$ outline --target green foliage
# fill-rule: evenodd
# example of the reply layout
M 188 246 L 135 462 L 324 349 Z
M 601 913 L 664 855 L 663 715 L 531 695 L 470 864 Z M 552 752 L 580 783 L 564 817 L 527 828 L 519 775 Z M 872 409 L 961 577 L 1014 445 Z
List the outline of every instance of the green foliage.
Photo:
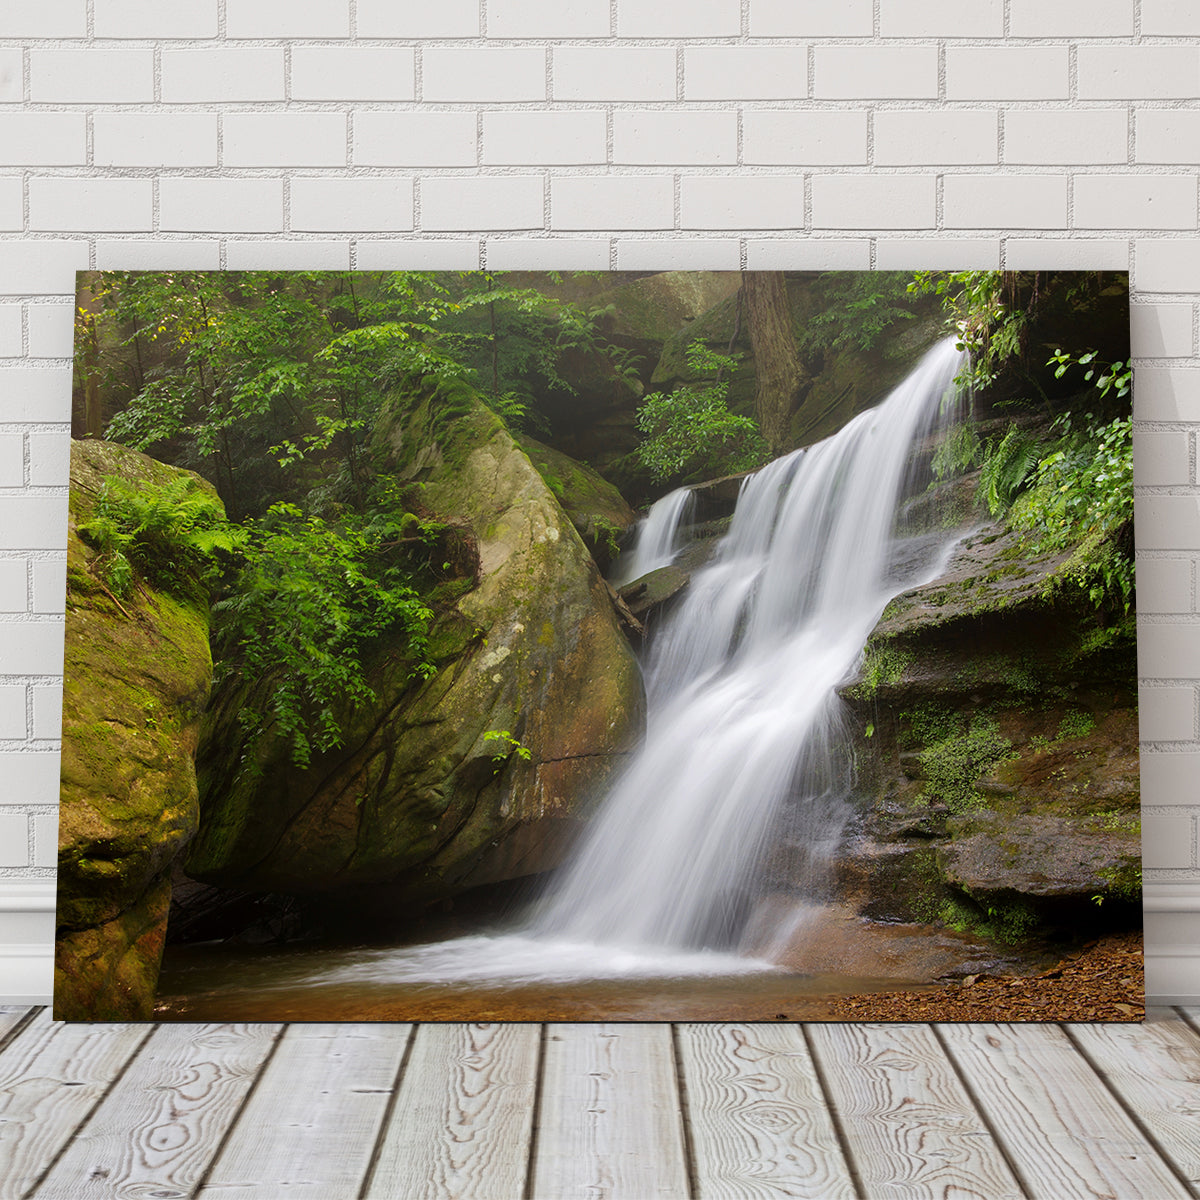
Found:
M 347 712 L 374 699 L 362 660 L 370 641 L 386 631 L 399 632 L 412 679 L 425 677 L 434 670 L 426 657 L 431 612 L 411 583 L 411 573 L 395 547 L 411 535 L 413 519 L 394 521 L 378 515 L 347 517 L 336 525 L 305 515 L 293 505 L 280 503 L 249 527 L 244 566 L 230 595 L 214 607 L 217 643 L 223 652 L 222 673 L 236 671 L 267 684 L 268 702 L 260 709 L 247 704 L 240 717 L 253 739 L 269 731 L 290 741 L 295 765 L 307 766 L 314 751 L 325 751 L 342 744 L 341 720 Z
M 927 781 L 924 794 L 928 802 L 944 804 L 952 813 L 964 813 L 978 801 L 978 794 L 975 784 L 1009 756 L 1011 742 L 1002 736 L 995 721 L 977 715 L 967 731 L 926 747 L 919 755 Z
M 954 426 L 939 442 L 934 452 L 931 469 L 934 480 L 940 482 L 954 477 L 977 465 L 982 451 L 982 444 L 972 422 L 965 421 Z
M 728 382 L 720 377 L 736 365 L 735 357 L 719 354 L 698 341 L 688 346 L 687 364 L 696 373 L 710 378 L 680 385 L 671 393 L 653 393 L 645 398 L 637 411 L 636 426 L 644 437 L 636 452 L 640 462 L 650 473 L 655 482 L 694 480 L 753 469 L 768 460 L 769 450 L 752 418 L 732 414 L 727 406 Z
M 1063 716 L 1055 737 L 1056 742 L 1086 737 L 1095 729 L 1095 719 L 1091 714 L 1080 709 L 1070 711 Z
M 1112 394 L 1117 398 L 1123 398 L 1130 393 L 1132 385 L 1132 364 L 1121 360 L 1109 364 L 1098 360 L 1097 351 L 1091 350 L 1078 356 L 1057 349 L 1046 365 L 1056 365 L 1055 378 L 1062 378 L 1072 366 L 1085 366 L 1084 381 L 1094 383 L 1102 399 Z
M 242 529 L 226 521 L 221 502 L 192 478 L 181 477 L 164 486 L 130 483 L 116 476 L 106 479 L 98 496 L 94 516 L 79 526 L 80 535 L 98 550 L 96 568 L 111 591 L 122 598 L 132 592 L 135 569 L 157 587 L 195 599 L 215 577 L 228 556 L 242 543 Z
M 901 649 L 890 643 L 869 644 L 864 655 L 861 671 L 861 690 L 863 695 L 868 698 L 876 694 L 881 684 L 895 684 L 900 681 L 914 657 L 911 651 Z
M 483 735 L 484 740 L 498 741 L 500 745 L 492 752 L 492 759 L 495 773 L 499 773 L 505 763 L 514 755 L 527 762 L 532 759 L 532 750 L 523 744 L 509 730 L 488 730 Z
M 797 335 L 797 348 L 802 357 L 825 350 L 848 350 L 855 353 L 865 353 L 877 348 L 885 334 L 898 323 L 914 319 L 916 315 L 904 302 L 907 279 L 902 273 L 873 271 L 831 274 L 822 278 L 822 304 L 804 322 Z
M 1041 440 L 1013 423 L 1001 437 L 990 439 L 981 452 L 981 471 L 976 495 L 979 503 L 985 504 L 994 518 L 1007 512 L 1016 497 L 1036 473 L 1044 447 Z

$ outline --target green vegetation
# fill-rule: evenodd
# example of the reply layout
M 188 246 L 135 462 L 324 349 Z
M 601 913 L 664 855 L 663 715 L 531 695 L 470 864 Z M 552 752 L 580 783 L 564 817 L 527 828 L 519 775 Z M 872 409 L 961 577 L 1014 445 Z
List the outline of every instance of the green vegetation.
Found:
M 1009 756 L 1012 746 L 1011 742 L 1000 734 L 995 721 L 983 716 L 976 716 L 965 733 L 958 733 L 928 746 L 920 753 L 920 761 L 927 780 L 924 793 L 927 802 L 944 804 L 952 813 L 958 814 L 966 811 L 979 801 L 976 782 L 987 775 Z
M 652 393 L 645 398 L 637 412 L 637 426 L 644 439 L 636 452 L 639 460 L 656 482 L 672 481 L 689 482 L 752 469 L 766 462 L 770 454 L 753 418 L 732 414 L 727 406 L 728 380 L 722 377 L 737 364 L 732 356 L 722 355 L 696 340 L 687 348 L 688 367 L 705 378 L 700 382 L 682 384 L 670 393 Z

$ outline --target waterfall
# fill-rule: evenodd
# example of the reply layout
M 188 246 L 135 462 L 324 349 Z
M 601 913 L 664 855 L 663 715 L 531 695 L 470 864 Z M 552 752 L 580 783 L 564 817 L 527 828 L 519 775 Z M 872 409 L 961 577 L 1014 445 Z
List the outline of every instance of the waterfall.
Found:
M 682 531 L 690 519 L 695 502 L 690 489 L 680 487 L 657 501 L 637 528 L 633 547 L 622 554 L 614 569 L 612 582 L 619 587 L 672 562 L 682 547 Z
M 564 941 L 678 949 L 735 946 L 754 898 L 755 876 L 768 833 L 780 817 L 808 843 L 814 873 L 836 846 L 848 809 L 849 764 L 839 687 L 853 675 L 866 640 L 887 602 L 931 567 L 930 555 L 909 555 L 905 574 L 895 573 L 897 510 L 909 491 L 909 463 L 942 411 L 960 360 L 952 340 L 936 346 L 881 406 L 860 414 L 827 441 L 777 460 L 745 481 L 731 525 L 710 565 L 696 572 L 683 602 L 658 631 L 647 668 L 648 724 L 645 743 L 591 824 L 581 844 L 533 920 L 532 933 Z

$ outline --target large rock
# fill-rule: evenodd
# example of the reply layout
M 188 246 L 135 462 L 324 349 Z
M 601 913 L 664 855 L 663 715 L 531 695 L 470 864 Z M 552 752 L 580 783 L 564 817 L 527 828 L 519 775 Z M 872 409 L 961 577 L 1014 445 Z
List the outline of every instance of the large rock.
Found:
M 170 869 L 196 829 L 197 789 L 193 758 L 212 675 L 206 605 L 164 593 L 142 582 L 128 599 L 117 600 L 94 570 L 95 553 L 80 536 L 77 528 L 93 515 L 98 494 L 107 476 L 161 487 L 187 474 L 122 447 L 98 441 L 73 442 L 68 536 L 65 675 L 54 1014 L 59 1020 L 150 1018 L 166 927 Z
M 465 386 L 420 391 L 395 400 L 378 429 L 377 448 L 382 467 L 421 488 L 421 501 L 435 516 L 457 523 L 478 546 L 478 581 L 440 614 L 432 641 L 437 674 L 420 684 L 386 641 L 378 647 L 368 676 L 379 700 L 359 711 L 346 713 L 344 746 L 314 758 L 310 770 L 295 769 L 282 740 L 260 742 L 250 770 L 243 763 L 236 716 L 249 691 L 261 699 L 267 680 L 221 691 L 213 707 L 201 760 L 202 824 L 188 862 L 189 875 L 250 891 L 360 894 L 400 912 L 483 885 L 523 878 L 556 866 L 581 817 L 641 730 L 644 703 L 638 666 L 620 630 L 598 569 L 550 488 L 499 420 Z

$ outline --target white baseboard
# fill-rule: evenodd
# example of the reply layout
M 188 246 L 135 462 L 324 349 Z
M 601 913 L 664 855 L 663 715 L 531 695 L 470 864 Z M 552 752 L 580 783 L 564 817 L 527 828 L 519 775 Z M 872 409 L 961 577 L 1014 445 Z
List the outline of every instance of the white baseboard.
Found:
M 11 1005 L 46 1005 L 51 1003 L 53 983 L 53 947 L 24 944 L 0 944 L 0 976 L 3 992 L 0 996 L 0 1003 Z

